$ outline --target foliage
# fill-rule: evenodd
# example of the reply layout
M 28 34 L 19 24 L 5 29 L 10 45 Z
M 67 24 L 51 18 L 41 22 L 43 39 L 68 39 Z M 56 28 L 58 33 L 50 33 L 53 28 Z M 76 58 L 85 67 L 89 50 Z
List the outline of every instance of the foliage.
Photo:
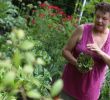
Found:
M 22 99 L 31 97 L 31 98 L 43 98 L 43 96 L 50 97 L 51 97 L 50 92 L 49 94 L 50 89 L 52 92 L 52 96 L 54 92 L 55 94 L 56 95 L 58 94 L 56 93 L 61 91 L 60 90 L 56 92 L 55 93 L 54 90 L 56 86 L 58 87 L 61 85 L 55 85 L 55 87 L 53 86 L 53 90 L 52 91 L 51 88 L 51 84 L 54 82 L 53 80 L 55 76 L 60 77 L 61 72 L 60 72 L 62 69 L 64 60 L 61 56 L 61 50 L 64 44 L 64 36 L 66 40 L 67 39 L 71 33 L 73 29 L 72 24 L 71 22 L 67 22 L 69 21 L 69 17 L 62 20 L 61 21 L 62 15 L 55 13 L 58 15 L 54 16 L 55 9 L 51 10 L 45 9 L 41 7 L 37 12 L 39 12 L 35 14 L 35 11 L 33 11 L 33 16 L 29 16 L 27 12 L 20 10 L 12 5 L 13 6 L 9 8 L 5 11 L 9 13 L 4 13 L 7 15 L 1 19 L 3 23 L 5 23 L 5 19 L 6 19 L 11 23 L 11 27 L 14 30 L 10 33 L 8 33 L 0 37 L 1 39 L 0 47 L 1 53 L 1 76 L 0 74 L 1 78 L 0 80 L 2 84 L 0 86 L 0 92 L 1 98 L 7 99 L 18 98 Z M 30 18 L 29 22 L 27 18 L 27 26 L 26 27 L 25 18 L 24 21 L 20 20 L 15 20 L 15 19 L 12 15 L 14 14 L 12 13 L 16 13 L 22 18 L 20 14 L 24 17 L 26 16 L 25 15 Z M 1 25 L 5 30 L 6 26 L 6 24 L 4 24 Z M 46 14 L 45 19 L 43 19 L 43 15 L 42 13 Z M 63 14 L 63 12 L 61 9 L 60 13 Z M 54 49 L 54 48 L 56 44 L 56 48 L 54 52 Z M 51 13 L 47 12 L 49 11 L 53 11 Z M 24 31 L 20 29 L 19 28 L 25 29 L 24 30 Z M 18 25 L 16 25 L 20 22 L 22 22 Z M 11 88 L 8 90 L 9 87 L 13 87 Z M 17 29 L 13 27 L 18 27 Z M 11 66 L 8 68 L 9 64 Z M 62 85 L 62 83 L 57 83 Z M 35 95 L 36 92 L 37 96 L 37 97 Z M 66 26 L 68 27 L 70 28 L 66 28 Z M 6 68 L 3 66 L 7 66 Z M 12 79 L 10 78 L 8 77 L 12 77 Z M 8 28 L 10 24 L 8 26 L 7 24 Z M 36 22 L 38 23 L 33 23 Z M 4 64 L 7 63 L 6 65 Z M 10 92 L 9 94 L 7 93 Z
M 56 6 L 51 5 L 47 2 L 42 4 L 40 2 L 36 5 L 28 4 L 24 6 L 23 4 L 20 9 L 14 6 L 8 1 L 9 2 L 1 2 L 0 5 L 0 9 L 2 13 L 0 13 L 0 27 L 5 30 L 10 29 L 6 34 L 0 36 L 0 90 L 0 98 L 4 99 L 5 100 L 10 100 L 15 99 L 25 100 L 29 98 L 36 99 L 45 99 L 50 100 L 55 96 L 61 91 L 63 85 L 61 80 L 55 81 L 61 77 L 62 72 L 65 61 L 63 57 L 61 52 L 63 47 L 67 40 L 73 32 L 77 25 L 79 19 L 77 14 L 74 14 L 74 16 L 69 16 L 60 8 Z M 93 18 L 89 15 L 89 11 L 87 11 L 84 15 L 81 23 L 86 22 L 90 22 Z M 101 94 L 103 98 L 108 97 L 104 94 L 109 93 L 108 86 L 110 86 L 105 84 L 105 85 L 104 89 Z M 109 80 L 108 76 L 107 79 L 107 83 L 108 85 Z M 60 89 L 56 91 L 56 87 Z M 91 7 L 91 2 L 90 5 Z M 30 13 L 31 10 L 31 15 Z M 52 83 L 55 82 L 54 84 Z
M 94 64 L 93 58 L 89 55 L 82 52 L 81 52 L 78 57 L 77 60 L 78 70 L 85 73 L 91 70 L 92 70 L 92 68 Z
M 109 99 L 110 99 L 110 71 L 107 67 L 107 71 L 105 81 L 103 85 L 103 87 L 101 93 L 100 100 Z
M 0 15 L 0 29 L 6 31 L 6 32 L 10 32 L 14 26 L 18 27 L 19 28 L 26 28 L 26 21 L 23 17 L 19 16 L 19 12 L 17 10 L 18 8 L 12 5 L 11 2 L 1 2 L 0 5 L 1 9 L 2 7 L 1 11 L 2 13 Z
M 47 58 L 50 59 L 51 62 L 49 63 L 47 63 L 48 69 L 51 74 L 52 77 L 57 78 L 61 75 L 62 68 L 64 64 L 64 59 L 62 57 L 61 49 L 62 49 L 66 41 L 72 33 L 75 28 L 76 19 L 71 16 L 66 16 L 66 15 L 63 11 L 63 10 L 58 7 L 49 5 L 47 4 L 42 4 L 38 7 L 39 9 L 35 11 L 34 9 L 33 13 L 33 17 L 32 15 L 31 20 L 28 24 L 31 28 L 31 33 L 32 31 L 33 37 L 34 39 L 39 40 L 42 42 L 40 49 L 35 49 L 38 51 L 42 49 L 48 53 L 51 58 Z M 46 57 L 45 61 L 47 59 Z
M 36 43 L 34 42 L 36 41 L 28 39 L 25 35 L 26 35 L 23 30 L 19 29 L 14 29 L 11 33 L 11 34 L 7 36 L 8 40 L 8 42 L 6 42 L 3 44 L 2 45 L 9 47 L 11 51 L 11 55 L 7 55 L 6 50 L 1 52 L 0 63 L 0 83 L 1 81 L 0 88 L 0 92 L 1 98 L 7 100 L 7 99 L 10 100 L 13 98 L 18 99 L 16 98 L 20 98 L 24 100 L 26 100 L 22 98 L 32 98 L 36 99 L 45 98 L 42 96 L 46 96 L 51 97 L 51 95 L 49 95 L 49 91 L 51 90 L 51 86 L 50 83 L 52 79 L 51 78 L 50 74 L 46 68 L 44 67 L 46 63 L 45 62 L 42 58 L 38 57 L 36 59 L 35 54 L 34 50 L 33 52 L 31 51 Z M 1 49 L 3 49 L 2 46 Z M 61 83 L 60 83 L 61 85 L 63 84 Z M 53 89 L 52 91 L 54 91 Z M 20 93 L 20 97 L 19 95 Z

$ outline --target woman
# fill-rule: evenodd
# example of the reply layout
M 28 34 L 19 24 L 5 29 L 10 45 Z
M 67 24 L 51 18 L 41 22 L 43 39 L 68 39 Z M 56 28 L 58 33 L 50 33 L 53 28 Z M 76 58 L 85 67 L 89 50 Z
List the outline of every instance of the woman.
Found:
M 110 22 L 110 4 L 108 3 L 100 2 L 102 3 L 98 3 L 95 8 L 95 19 L 94 23 L 86 24 L 81 25 L 76 29 L 71 37 L 68 42 L 63 49 L 63 55 L 69 62 L 65 67 L 64 72 L 62 78 L 64 82 L 64 86 L 63 91 L 61 95 L 61 99 L 62 98 L 65 100 L 98 100 L 98 99 L 100 95 L 100 91 L 104 78 L 106 67 L 106 65 L 110 66 L 110 31 L 108 27 Z M 89 54 L 92 57 L 94 61 L 94 65 L 92 69 L 90 71 L 83 73 L 77 69 L 77 59 L 78 55 L 82 52 Z

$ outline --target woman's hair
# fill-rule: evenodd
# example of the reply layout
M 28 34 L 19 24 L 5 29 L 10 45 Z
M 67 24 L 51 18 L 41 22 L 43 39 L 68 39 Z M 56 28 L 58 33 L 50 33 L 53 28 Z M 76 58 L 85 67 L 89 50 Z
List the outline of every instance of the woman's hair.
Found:
M 98 9 L 99 10 L 105 13 L 105 12 L 109 12 L 110 14 L 110 3 L 102 2 L 101 2 L 95 5 L 95 13 Z

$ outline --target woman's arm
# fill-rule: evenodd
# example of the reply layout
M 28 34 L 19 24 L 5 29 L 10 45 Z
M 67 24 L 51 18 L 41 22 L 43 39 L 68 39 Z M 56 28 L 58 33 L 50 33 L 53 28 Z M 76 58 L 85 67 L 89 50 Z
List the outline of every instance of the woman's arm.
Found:
M 82 36 L 83 30 L 83 25 L 81 25 L 77 28 L 76 29 L 73 33 L 68 42 L 64 47 L 62 53 L 65 59 L 69 61 L 71 64 L 76 65 L 77 61 L 75 57 L 72 55 L 72 51 L 75 46 L 77 42 L 79 42 Z
M 100 55 L 101 55 L 102 58 L 108 66 L 110 69 L 110 56 L 102 51 Z

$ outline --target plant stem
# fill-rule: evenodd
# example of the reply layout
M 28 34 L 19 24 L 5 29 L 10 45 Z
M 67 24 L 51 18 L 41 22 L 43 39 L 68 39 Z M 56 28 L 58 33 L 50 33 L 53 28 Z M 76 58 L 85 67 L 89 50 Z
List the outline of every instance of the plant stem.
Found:
M 22 86 L 20 89 L 21 95 L 23 100 L 27 100 L 26 94 L 24 88 Z

